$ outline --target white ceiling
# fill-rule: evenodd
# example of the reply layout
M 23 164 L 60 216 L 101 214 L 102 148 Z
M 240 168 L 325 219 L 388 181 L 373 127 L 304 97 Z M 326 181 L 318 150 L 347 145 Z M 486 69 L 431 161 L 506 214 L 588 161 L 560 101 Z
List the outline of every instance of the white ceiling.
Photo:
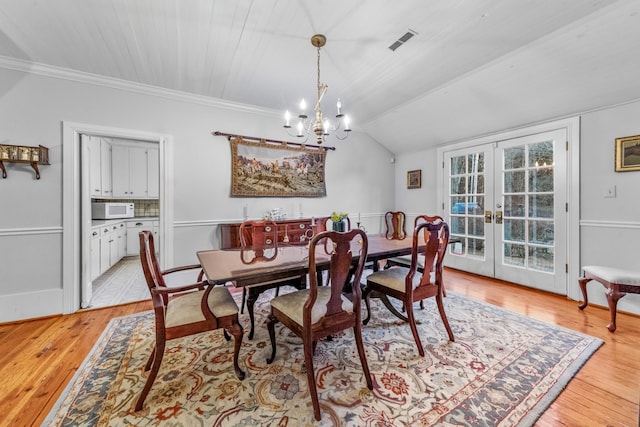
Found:
M 312 34 L 324 33 L 328 40 L 321 53 L 321 80 L 330 87 L 323 101 L 323 113 L 331 115 L 338 95 L 356 126 L 396 154 L 569 115 L 640 98 L 640 0 L 339 0 L 1 0 L 0 5 L 0 56 L 49 65 L 281 111 L 295 108 L 302 96 L 311 104 L 315 103 L 316 51 L 309 41 Z M 387 48 L 410 29 L 418 34 L 394 52 Z

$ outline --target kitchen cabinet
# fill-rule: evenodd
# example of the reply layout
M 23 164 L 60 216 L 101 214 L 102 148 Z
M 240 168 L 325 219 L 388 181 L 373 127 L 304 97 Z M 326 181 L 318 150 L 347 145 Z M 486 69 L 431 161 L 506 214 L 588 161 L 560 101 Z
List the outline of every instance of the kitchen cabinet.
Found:
M 126 198 L 157 198 L 159 195 L 159 177 L 158 148 L 140 143 L 133 145 L 122 145 L 113 143 L 111 148 L 112 160 L 112 177 L 113 197 Z
M 95 280 L 101 273 L 100 268 L 100 227 L 95 227 L 91 229 L 90 248 L 90 272 L 89 276 L 91 281 Z
M 126 249 L 127 241 L 127 224 L 124 222 L 108 222 L 100 226 L 96 226 L 91 228 L 90 249 L 90 270 L 89 275 L 91 282 L 105 272 L 127 255 Z
M 158 250 L 160 246 L 159 237 L 159 220 L 152 220 L 146 219 L 144 220 L 135 220 L 127 222 L 127 255 L 139 255 L 139 250 L 140 246 L 139 241 L 139 232 L 145 230 L 149 230 L 153 232 L 156 250 Z
M 117 259 L 118 261 L 127 255 L 127 230 L 126 223 L 123 222 L 118 224 L 118 228 L 116 232 L 117 252 Z
M 100 246 L 100 268 L 101 274 L 106 271 L 118 261 L 117 257 L 118 253 L 117 249 L 116 234 L 117 227 L 114 225 L 111 225 L 102 227 Z
M 87 136 L 86 141 L 89 152 L 89 174 L 90 196 L 96 198 L 101 198 L 112 197 L 112 162 L 111 145 L 108 139 L 92 136 Z
M 149 147 L 147 150 L 147 176 L 148 194 L 147 192 L 149 198 L 159 198 L 160 179 L 159 166 L 159 147 Z

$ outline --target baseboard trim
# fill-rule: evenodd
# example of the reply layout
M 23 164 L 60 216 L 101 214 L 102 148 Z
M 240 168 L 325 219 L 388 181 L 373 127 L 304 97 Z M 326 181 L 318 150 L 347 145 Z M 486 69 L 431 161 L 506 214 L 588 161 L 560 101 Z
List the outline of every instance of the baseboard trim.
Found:
M 46 290 L 6 295 L 0 296 L 0 323 L 12 323 L 19 321 L 58 315 L 63 313 L 63 289 L 51 289 Z

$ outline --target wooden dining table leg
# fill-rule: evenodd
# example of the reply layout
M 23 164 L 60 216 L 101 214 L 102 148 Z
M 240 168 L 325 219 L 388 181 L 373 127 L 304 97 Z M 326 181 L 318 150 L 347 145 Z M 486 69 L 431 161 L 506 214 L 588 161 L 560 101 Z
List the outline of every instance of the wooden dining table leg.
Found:
M 249 314 L 250 320 L 250 331 L 248 335 L 248 339 L 252 341 L 254 334 L 255 321 L 254 316 L 254 306 L 261 292 L 255 288 L 249 287 L 248 289 L 246 302 L 247 306 L 247 310 Z

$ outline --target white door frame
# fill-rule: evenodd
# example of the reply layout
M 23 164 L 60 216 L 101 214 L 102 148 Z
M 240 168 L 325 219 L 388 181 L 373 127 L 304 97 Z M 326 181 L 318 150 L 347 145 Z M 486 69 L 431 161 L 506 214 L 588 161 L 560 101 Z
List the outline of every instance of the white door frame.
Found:
M 580 275 L 579 247 L 580 243 L 580 225 L 579 220 L 580 196 L 579 165 L 580 117 L 573 117 L 511 130 L 437 147 L 437 158 L 440 165 L 440 171 L 437 175 L 437 205 L 440 209 L 440 215 L 445 215 L 445 175 L 444 155 L 447 151 L 496 142 L 565 128 L 567 135 L 568 148 L 567 157 L 567 190 L 568 210 L 567 227 L 566 231 L 568 272 L 567 277 L 567 297 L 578 301 L 581 297 L 577 281 Z
M 62 207 L 63 211 L 62 272 L 63 296 L 63 314 L 73 313 L 80 308 L 80 290 L 82 282 L 82 261 L 88 257 L 82 256 L 83 247 L 88 250 L 88 233 L 82 233 L 82 202 L 89 200 L 88 186 L 80 187 L 81 179 L 81 153 L 80 134 L 87 134 L 106 137 L 151 141 L 159 143 L 160 169 L 160 232 L 163 237 L 160 241 L 160 263 L 163 268 L 173 262 L 173 162 L 173 136 L 165 134 L 71 122 L 63 122 L 63 188 Z

